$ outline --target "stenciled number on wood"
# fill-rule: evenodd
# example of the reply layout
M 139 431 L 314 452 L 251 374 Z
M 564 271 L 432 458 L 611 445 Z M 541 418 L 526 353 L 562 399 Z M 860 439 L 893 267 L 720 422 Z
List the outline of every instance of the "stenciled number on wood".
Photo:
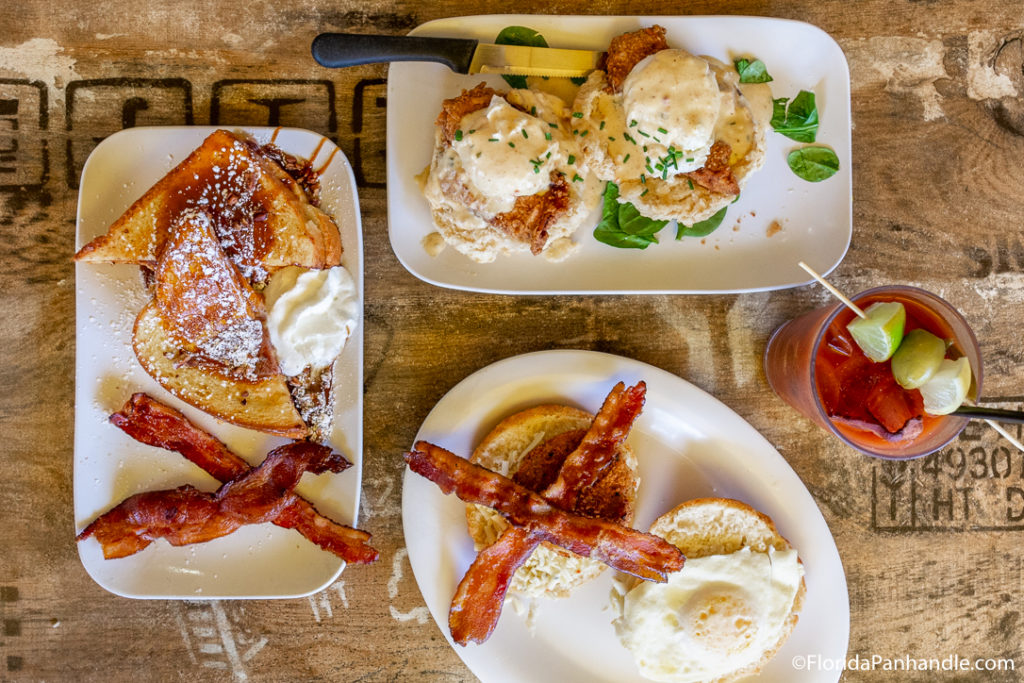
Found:
M 884 462 L 873 465 L 871 479 L 871 502 L 872 528 L 877 531 L 901 533 L 935 531 L 1024 531 L 1024 454 L 980 421 L 970 423 L 958 439 L 944 449 L 918 460 L 899 462 Z M 1019 440 L 1024 436 L 1024 427 L 1007 425 L 1009 433 Z

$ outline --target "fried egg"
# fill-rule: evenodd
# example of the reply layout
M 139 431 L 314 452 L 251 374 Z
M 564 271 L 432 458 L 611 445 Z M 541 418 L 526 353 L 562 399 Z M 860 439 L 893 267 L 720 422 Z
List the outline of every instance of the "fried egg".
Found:
M 620 596 L 621 616 L 613 622 L 619 639 L 632 653 L 641 675 L 655 681 L 682 683 L 714 680 L 742 669 L 759 661 L 777 645 L 786 628 L 804 574 L 795 550 L 757 552 L 745 547 L 735 553 L 688 559 L 683 569 L 670 575 L 666 583 L 640 582 Z

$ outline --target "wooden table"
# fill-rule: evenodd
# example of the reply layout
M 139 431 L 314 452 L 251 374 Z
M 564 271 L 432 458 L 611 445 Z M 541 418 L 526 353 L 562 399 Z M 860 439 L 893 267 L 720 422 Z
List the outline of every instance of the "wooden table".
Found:
M 42 0 L 0 4 L 0 286 L 7 300 L 0 326 L 0 444 L 0 680 L 216 679 L 405 681 L 474 679 L 429 616 L 410 570 L 401 527 L 402 453 L 433 404 L 460 379 L 489 363 L 514 354 L 553 348 L 598 349 L 637 359 L 675 373 L 716 396 L 768 437 L 803 479 L 831 527 L 846 570 L 851 610 L 850 656 L 1008 658 L 1024 668 L 1021 536 L 1024 525 L 1024 456 L 982 424 L 972 424 L 950 448 L 924 460 L 890 465 L 858 455 L 798 415 L 769 390 L 759 363 L 767 337 L 779 323 L 828 299 L 819 287 L 738 296 L 514 297 L 466 293 L 433 287 L 409 275 L 394 256 L 387 237 L 384 158 L 386 68 L 377 66 L 330 72 L 315 66 L 307 55 L 311 37 L 325 29 L 403 33 L 432 18 L 481 13 L 483 6 L 450 1 L 428 9 L 416 3 L 210 3 L 146 3 L 119 13 L 101 3 L 72 2 L 61 9 Z M 75 549 L 71 498 L 75 333 L 73 253 L 77 187 L 84 160 L 97 141 L 125 126 L 212 123 L 304 126 L 337 140 L 357 171 L 365 239 L 365 458 L 360 526 L 371 531 L 382 556 L 374 566 L 348 568 L 334 585 L 310 598 L 281 601 L 133 601 L 109 595 L 86 576 Z M 849 59 L 853 98 L 854 236 L 848 255 L 830 279 L 847 292 L 894 281 L 919 285 L 943 295 L 964 311 L 983 345 L 986 400 L 1011 408 L 1024 403 L 1024 346 L 1018 323 L 1024 295 L 1024 22 L 1019 1 L 899 3 L 873 0 L 855 3 L 600 3 L 587 9 L 600 14 L 761 14 L 807 20 L 837 39 Z M 848 672 L 846 680 L 933 680 L 933 673 Z M 580 5 L 526 2 L 515 10 L 572 13 Z M 961 673 L 955 680 L 1017 680 L 1019 673 Z

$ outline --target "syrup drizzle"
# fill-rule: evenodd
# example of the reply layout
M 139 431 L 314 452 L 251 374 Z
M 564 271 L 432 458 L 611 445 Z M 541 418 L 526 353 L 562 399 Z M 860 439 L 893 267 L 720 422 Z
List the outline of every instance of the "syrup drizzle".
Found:
M 334 157 L 339 150 L 339 149 L 336 145 L 330 153 L 326 160 L 321 167 L 315 170 L 317 175 L 321 175 L 330 165 Z M 322 139 L 321 145 L 323 141 Z

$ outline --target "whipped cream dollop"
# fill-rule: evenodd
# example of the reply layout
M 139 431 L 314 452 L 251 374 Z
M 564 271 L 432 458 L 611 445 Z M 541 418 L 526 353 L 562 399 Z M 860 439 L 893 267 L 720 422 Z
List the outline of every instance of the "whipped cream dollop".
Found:
M 639 132 L 648 148 L 645 156 L 653 160 L 669 156 L 669 150 L 673 150 L 672 173 L 679 173 L 694 170 L 704 165 L 721 111 L 723 98 L 715 74 L 708 61 L 679 49 L 661 50 L 641 60 L 631 71 L 623 83 L 623 105 L 628 129 L 635 137 Z
M 298 375 L 307 367 L 321 368 L 331 363 L 341 352 L 356 326 L 359 314 L 359 301 L 354 280 L 349 272 L 342 266 L 319 270 L 312 270 L 291 266 L 276 272 L 272 277 L 264 293 L 268 309 L 267 326 L 283 374 L 291 376 Z
M 451 144 L 472 184 L 486 196 L 507 199 L 510 207 L 516 196 L 535 194 L 547 188 L 551 182 L 550 174 L 562 160 L 558 142 L 552 134 L 554 129 L 542 119 L 517 109 L 500 96 L 493 96 L 489 106 L 466 115 L 460 123 L 461 132 Z

